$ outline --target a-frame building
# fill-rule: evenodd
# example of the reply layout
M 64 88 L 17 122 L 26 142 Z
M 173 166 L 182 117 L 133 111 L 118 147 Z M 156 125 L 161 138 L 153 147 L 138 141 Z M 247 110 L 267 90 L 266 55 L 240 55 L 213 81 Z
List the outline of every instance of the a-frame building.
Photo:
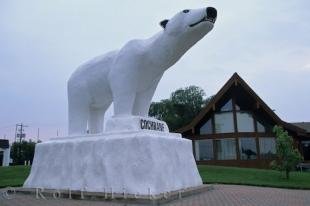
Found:
M 208 164 L 230 166 L 238 166 L 247 167 L 266 168 L 275 157 L 275 136 L 271 129 L 276 125 L 281 125 L 294 139 L 294 143 L 303 155 L 306 161 L 309 161 L 310 147 L 310 135 L 309 131 L 290 123 L 281 120 L 275 113 L 249 86 L 236 72 L 194 119 L 191 123 L 176 131 L 182 133 L 183 137 L 193 141 L 193 149 L 195 158 L 198 164 Z

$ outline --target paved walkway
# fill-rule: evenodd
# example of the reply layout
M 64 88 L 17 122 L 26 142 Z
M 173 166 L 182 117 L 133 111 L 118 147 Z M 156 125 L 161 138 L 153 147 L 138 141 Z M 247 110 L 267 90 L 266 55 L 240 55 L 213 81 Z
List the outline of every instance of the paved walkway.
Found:
M 273 206 L 310 206 L 310 190 L 298 190 L 280 189 L 259 187 L 228 185 L 214 185 L 213 189 L 197 195 L 192 196 L 162 205 L 179 206 L 186 206 L 190 205 L 197 206 Z M 26 195 L 18 194 L 9 199 L 0 196 L 0 206 L 56 206 L 60 205 L 67 206 L 114 206 L 129 205 L 129 204 L 106 201 L 73 200 L 65 199 L 53 199 L 49 198 L 46 200 L 42 199 L 38 199 L 33 195 Z

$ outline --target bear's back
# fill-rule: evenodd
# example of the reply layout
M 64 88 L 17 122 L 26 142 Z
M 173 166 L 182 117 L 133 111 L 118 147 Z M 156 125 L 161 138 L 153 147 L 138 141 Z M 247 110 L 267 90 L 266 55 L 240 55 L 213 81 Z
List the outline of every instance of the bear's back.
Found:
M 111 68 L 111 64 L 112 64 L 118 51 L 116 50 L 96 57 L 86 62 L 77 68 L 72 74 L 68 81 L 68 84 L 86 81 L 90 83 L 95 80 L 99 78 L 102 79 L 102 78 L 107 76 Z

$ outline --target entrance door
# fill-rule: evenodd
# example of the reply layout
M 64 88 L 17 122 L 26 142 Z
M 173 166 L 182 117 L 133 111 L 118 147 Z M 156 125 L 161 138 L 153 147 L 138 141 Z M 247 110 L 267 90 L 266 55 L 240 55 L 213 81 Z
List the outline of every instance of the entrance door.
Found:
M 4 165 L 3 164 L 3 151 L 0 151 L 0 166 Z
M 302 144 L 303 153 L 304 159 L 305 161 L 309 161 L 310 159 L 310 141 L 303 141 Z

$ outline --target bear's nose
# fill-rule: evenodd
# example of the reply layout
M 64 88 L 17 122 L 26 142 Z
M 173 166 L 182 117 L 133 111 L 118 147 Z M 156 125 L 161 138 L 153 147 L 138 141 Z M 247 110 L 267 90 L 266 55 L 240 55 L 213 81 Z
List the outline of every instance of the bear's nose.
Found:
M 210 18 L 215 19 L 217 16 L 217 10 L 215 8 L 211 7 L 208 7 L 206 8 L 207 18 Z

